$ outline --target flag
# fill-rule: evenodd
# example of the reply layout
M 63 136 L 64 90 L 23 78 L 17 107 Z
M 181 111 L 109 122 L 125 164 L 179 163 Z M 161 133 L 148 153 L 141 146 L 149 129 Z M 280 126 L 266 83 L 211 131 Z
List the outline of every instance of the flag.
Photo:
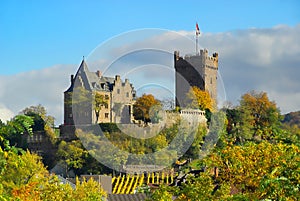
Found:
M 200 35 L 200 30 L 197 22 L 196 25 L 196 34 L 197 36 Z

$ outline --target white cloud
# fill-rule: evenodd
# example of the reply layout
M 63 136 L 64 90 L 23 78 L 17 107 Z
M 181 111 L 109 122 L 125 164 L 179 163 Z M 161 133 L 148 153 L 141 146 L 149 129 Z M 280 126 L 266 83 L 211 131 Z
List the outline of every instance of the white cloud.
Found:
M 1 89 L 0 98 L 1 102 L 4 108 L 9 108 L 14 114 L 18 114 L 22 110 L 27 107 L 40 104 L 44 106 L 47 109 L 48 113 L 56 118 L 56 123 L 58 124 L 62 122 L 62 116 L 63 112 L 62 108 L 63 104 L 63 93 L 67 88 L 69 86 L 70 74 L 75 73 L 76 67 L 73 65 L 58 65 L 51 67 L 19 74 L 6 76 L 0 76 L 0 83 Z
M 293 27 L 282 25 L 267 29 L 257 29 L 241 30 L 224 33 L 212 34 L 205 34 L 199 39 L 199 43 L 204 47 L 211 51 L 215 51 L 219 52 L 219 71 L 223 78 L 228 99 L 236 104 L 241 95 L 251 90 L 266 91 L 269 95 L 271 99 L 275 100 L 283 113 L 291 111 L 300 110 L 300 100 L 299 95 L 300 91 L 299 87 L 300 83 L 299 77 L 300 73 L 300 41 L 299 37 L 300 31 L 300 25 Z
M 14 115 L 14 113 L 3 105 L 3 104 L 0 103 L 0 120 L 3 122 L 5 122 L 11 119 Z
M 240 30 L 222 33 L 202 33 L 199 39 L 199 44 L 201 48 L 205 48 L 209 50 L 210 54 L 215 51 L 219 53 L 219 71 L 224 83 L 227 99 L 236 104 L 241 95 L 251 90 L 266 91 L 269 95 L 270 99 L 275 100 L 283 113 L 291 111 L 300 110 L 300 81 L 299 77 L 300 73 L 300 25 L 292 27 L 281 25 L 272 28 L 264 29 L 256 29 Z M 181 31 L 180 34 L 163 33 L 154 37 L 126 44 L 123 48 L 116 48 L 116 46 L 109 47 L 109 44 L 105 44 L 104 48 L 100 46 L 100 51 L 94 50 L 90 57 L 91 61 L 90 71 L 101 70 L 114 59 L 115 65 L 112 73 L 124 75 L 131 69 L 132 65 L 136 68 L 147 63 L 149 67 L 142 77 L 141 71 L 136 71 L 143 81 L 154 84 L 158 78 L 164 86 L 165 85 L 172 89 L 166 82 L 170 79 L 170 83 L 174 81 L 172 71 L 165 69 L 160 71 L 148 64 L 157 64 L 167 67 L 173 68 L 173 54 L 174 50 L 179 50 L 182 54 L 195 52 L 195 44 L 193 43 L 194 31 L 189 32 Z M 7 76 L 0 76 L 0 118 L 6 119 L 19 112 L 26 107 L 33 105 L 41 104 L 46 107 L 47 111 L 56 118 L 56 124 L 63 123 L 63 92 L 69 87 L 70 81 L 70 75 L 75 73 L 79 65 L 77 65 L 58 65 L 48 68 Z M 135 54 L 129 55 L 122 60 L 119 57 L 129 51 L 140 49 L 142 47 L 155 47 L 166 52 L 160 58 L 155 52 L 150 55 Z M 109 52 L 112 55 L 102 57 L 105 51 Z M 134 73 L 131 74 L 130 82 L 134 80 Z M 97 57 L 101 61 L 96 63 Z
M 235 104 L 240 99 L 241 95 L 251 90 L 265 91 L 268 93 L 278 94 L 275 98 L 281 99 L 277 103 L 283 112 L 288 112 L 297 108 L 300 110 L 300 102 L 295 94 L 299 93 L 300 81 L 298 77 L 300 74 L 300 25 L 292 27 L 284 25 L 279 25 L 275 27 L 262 29 L 254 28 L 243 30 L 239 30 L 221 33 L 202 33 L 199 39 L 199 47 L 208 49 L 210 53 L 219 52 L 219 70 L 224 82 L 227 98 Z M 147 58 L 150 58 L 158 64 L 173 65 L 165 61 L 173 59 L 172 55 L 175 50 L 179 50 L 182 55 L 195 52 L 195 35 L 194 31 L 189 32 L 183 31 L 179 31 L 179 33 L 166 32 L 147 39 L 132 43 L 120 49 L 113 48 L 110 52 L 115 55 L 119 62 L 112 71 L 118 72 L 121 65 L 123 71 L 126 71 L 134 66 L 138 65 L 137 59 L 133 55 L 131 63 L 126 60 L 126 67 L 122 65 L 122 58 L 118 58 L 118 55 L 123 55 L 134 50 L 155 47 L 156 49 L 163 50 L 169 53 L 159 59 L 154 53 L 146 54 L 139 64 L 144 65 L 148 62 Z M 158 71 L 150 73 L 146 71 L 143 81 L 156 79 L 164 76 L 168 79 L 168 74 Z M 279 98 L 279 94 L 283 95 Z M 285 99 L 289 101 L 281 101 Z

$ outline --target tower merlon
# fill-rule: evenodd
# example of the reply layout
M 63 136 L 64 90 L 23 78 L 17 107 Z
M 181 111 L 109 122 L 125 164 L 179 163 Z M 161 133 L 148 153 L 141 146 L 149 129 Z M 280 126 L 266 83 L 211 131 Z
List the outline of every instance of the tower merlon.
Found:
M 201 49 L 200 54 L 187 54 L 183 57 L 179 56 L 179 51 L 174 51 L 174 65 L 176 72 L 176 78 L 175 82 L 176 88 L 176 106 L 180 106 L 180 107 L 184 106 L 185 97 L 190 88 L 191 87 L 195 86 L 202 90 L 208 91 L 211 97 L 216 101 L 217 95 L 217 85 L 218 63 L 218 54 L 219 53 L 215 52 L 210 56 L 207 49 Z

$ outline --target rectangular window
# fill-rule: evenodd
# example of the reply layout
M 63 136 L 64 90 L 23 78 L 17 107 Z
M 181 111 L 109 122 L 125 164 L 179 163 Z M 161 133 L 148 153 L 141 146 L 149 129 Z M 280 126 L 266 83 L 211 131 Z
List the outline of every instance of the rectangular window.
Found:
M 120 94 L 120 89 L 117 89 L 117 94 Z
M 109 113 L 105 113 L 105 118 L 109 118 Z
M 126 97 L 129 97 L 129 92 L 127 92 L 126 95 Z
M 108 100 L 109 98 L 109 96 L 107 95 L 105 95 L 105 99 Z
M 106 109 L 108 109 L 108 104 L 104 104 Z

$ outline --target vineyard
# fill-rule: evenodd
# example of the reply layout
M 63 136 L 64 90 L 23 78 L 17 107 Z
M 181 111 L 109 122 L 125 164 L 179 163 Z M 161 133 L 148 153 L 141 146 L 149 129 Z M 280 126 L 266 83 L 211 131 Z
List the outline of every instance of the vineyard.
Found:
M 144 184 L 148 185 L 149 184 L 163 184 L 161 183 L 169 184 L 173 183 L 174 179 L 173 175 L 166 174 L 162 172 L 163 173 L 148 173 L 146 177 L 144 174 L 138 175 L 132 175 L 128 174 L 120 176 L 114 177 L 112 179 L 112 187 L 113 185 L 112 192 L 114 194 L 134 194 L 138 188 L 142 186 Z

